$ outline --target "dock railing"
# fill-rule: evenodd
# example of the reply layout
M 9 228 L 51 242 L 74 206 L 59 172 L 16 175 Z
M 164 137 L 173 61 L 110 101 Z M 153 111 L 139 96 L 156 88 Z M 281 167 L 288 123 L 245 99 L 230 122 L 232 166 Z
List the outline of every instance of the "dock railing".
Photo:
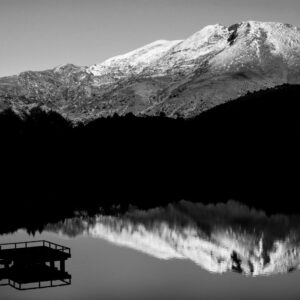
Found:
M 26 248 L 35 247 L 42 247 L 40 246 L 46 247 L 60 251 L 70 254 L 70 248 L 65 246 L 60 245 L 55 243 L 44 240 L 39 240 L 35 241 L 18 242 L 14 243 L 4 243 L 0 244 L 0 252 L 1 250 L 16 249 Z

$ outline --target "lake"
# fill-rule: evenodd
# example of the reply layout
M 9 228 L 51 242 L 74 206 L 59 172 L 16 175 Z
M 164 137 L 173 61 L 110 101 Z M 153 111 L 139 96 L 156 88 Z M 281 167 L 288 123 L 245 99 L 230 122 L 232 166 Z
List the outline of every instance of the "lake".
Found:
M 109 215 L 100 213 L 92 216 L 82 212 L 58 222 L 45 224 L 41 232 L 29 233 L 28 229 L 20 229 L 16 232 L 0 236 L 1 244 L 30 241 L 45 240 L 71 248 L 71 258 L 66 260 L 66 270 L 72 277 L 71 285 L 57 287 L 20 291 L 10 286 L 0 286 L 1 300 L 15 299 L 154 299 L 298 299 L 300 292 L 300 274 L 297 270 L 299 260 L 298 251 L 298 217 L 279 215 L 270 216 L 261 211 L 254 210 L 235 202 L 225 204 L 207 205 L 182 202 L 162 207 L 145 210 L 133 208 L 126 212 L 117 212 Z

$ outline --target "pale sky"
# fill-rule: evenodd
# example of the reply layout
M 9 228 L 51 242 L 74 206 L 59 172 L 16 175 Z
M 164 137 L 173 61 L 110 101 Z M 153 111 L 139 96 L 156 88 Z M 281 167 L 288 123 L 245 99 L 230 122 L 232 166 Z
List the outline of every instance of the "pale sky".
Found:
M 12 75 L 27 70 L 41 70 L 51 68 L 64 63 L 73 63 L 77 65 L 89 65 L 101 62 L 110 57 L 127 52 L 159 39 L 171 40 L 176 39 L 184 39 L 207 25 L 219 23 L 225 25 L 230 25 L 245 20 L 276 21 L 293 24 L 300 27 L 300 0 L 138 0 L 13 0 L 0 0 L 0 76 Z

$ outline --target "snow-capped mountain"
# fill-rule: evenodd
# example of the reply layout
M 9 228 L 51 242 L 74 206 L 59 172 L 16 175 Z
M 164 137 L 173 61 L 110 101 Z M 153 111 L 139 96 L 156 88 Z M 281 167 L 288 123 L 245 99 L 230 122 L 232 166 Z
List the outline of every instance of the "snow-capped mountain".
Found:
M 269 217 L 263 212 L 249 208 L 236 202 L 231 201 L 226 204 L 206 205 L 184 201 L 176 204 L 170 204 L 166 207 L 155 208 L 147 211 L 134 209 L 122 215 L 114 216 L 98 215 L 93 218 L 79 217 L 67 220 L 57 224 L 46 226 L 45 231 L 54 231 L 63 236 L 87 235 L 96 238 L 104 239 L 117 245 L 134 249 L 160 259 L 186 259 L 192 261 L 204 269 L 216 273 L 223 273 L 229 271 L 235 271 L 245 275 L 257 276 L 262 275 L 272 275 L 280 273 L 286 273 L 299 268 L 300 261 L 299 226 L 299 216 L 274 215 Z
M 159 40 L 131 52 L 111 58 L 101 63 L 86 67 L 80 67 L 72 65 L 63 65 L 53 69 L 39 72 L 24 72 L 16 76 L 0 78 L 0 110 L 10 107 L 17 111 L 29 110 L 33 107 L 38 106 L 56 111 L 73 121 L 91 119 L 116 113 L 121 115 L 131 112 L 137 115 L 156 115 L 162 112 L 169 116 L 191 117 L 217 105 L 237 98 L 247 93 L 284 84 L 300 84 L 300 29 L 289 24 L 249 21 L 227 27 L 218 24 L 206 27 L 184 40 L 167 41 Z

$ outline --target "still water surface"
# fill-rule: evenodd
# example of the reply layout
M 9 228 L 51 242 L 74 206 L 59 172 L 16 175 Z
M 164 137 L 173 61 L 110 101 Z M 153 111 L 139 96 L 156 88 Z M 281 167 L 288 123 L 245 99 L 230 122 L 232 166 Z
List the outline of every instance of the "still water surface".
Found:
M 291 299 L 299 299 L 300 291 L 300 272 L 296 271 L 284 274 L 278 274 L 270 276 L 246 276 L 237 272 L 213 273 L 203 269 L 193 261 L 186 259 L 161 259 L 143 251 L 138 251 L 132 247 L 92 234 L 87 234 L 86 230 L 79 230 L 73 235 L 63 233 L 59 230 L 54 230 L 52 226 L 44 231 L 31 236 L 24 230 L 20 230 L 14 233 L 0 236 L 0 243 L 6 243 L 22 241 L 45 240 L 70 247 L 72 256 L 66 263 L 66 269 L 72 276 L 72 284 L 67 286 L 26 291 L 19 291 L 9 286 L 0 287 L 0 300 L 37 299 L 151 299 Z M 95 223 L 93 223 L 93 230 L 89 232 L 94 233 Z M 153 237 L 153 243 L 157 243 Z

